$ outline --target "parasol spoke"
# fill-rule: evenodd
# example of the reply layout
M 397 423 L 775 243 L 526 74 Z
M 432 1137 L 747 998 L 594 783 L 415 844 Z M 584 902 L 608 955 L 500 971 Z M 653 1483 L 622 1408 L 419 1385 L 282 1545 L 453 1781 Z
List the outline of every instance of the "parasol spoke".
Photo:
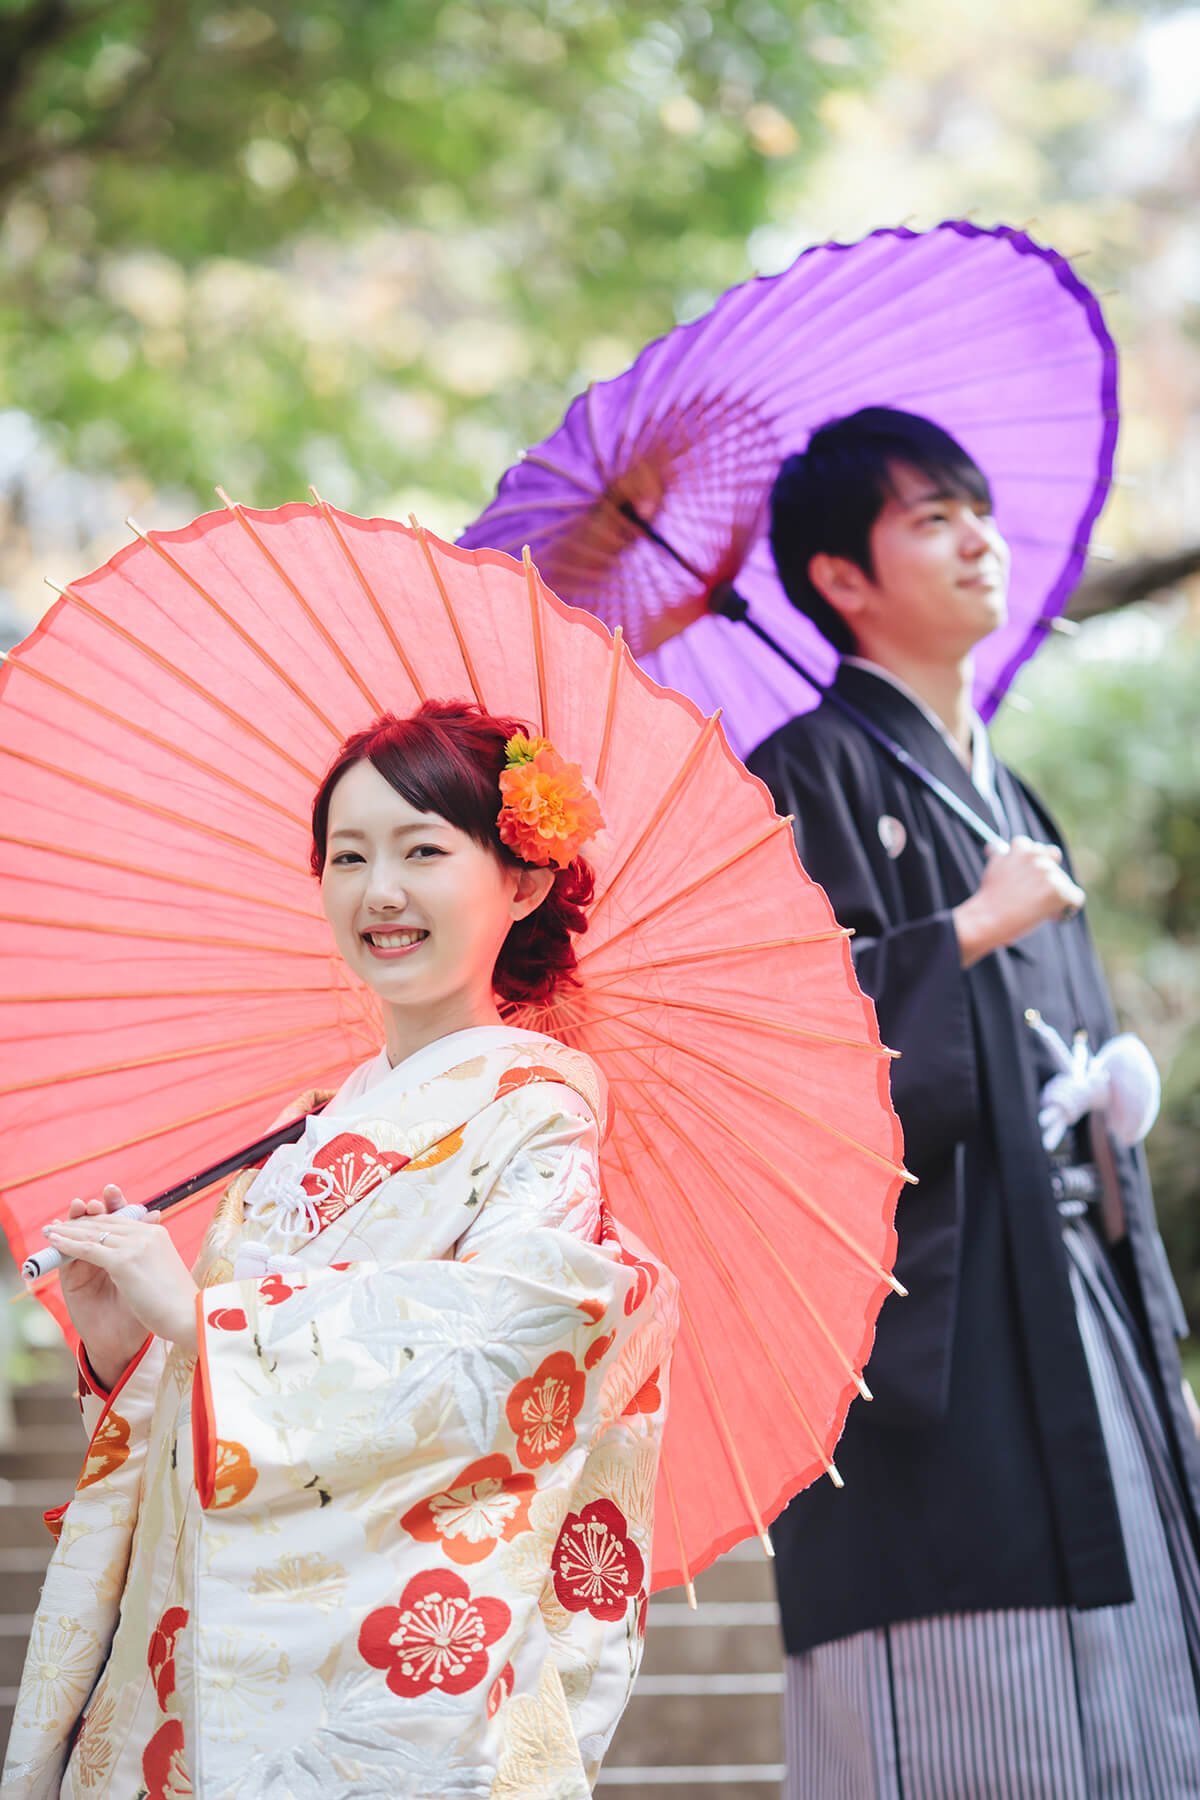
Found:
M 751 1140 L 744 1137 L 712 1106 L 690 1091 L 686 1098 L 712 1124 L 764 1166 L 830 1234 L 899 1295 L 907 1298 L 907 1290 L 849 1233 L 823 1208 L 789 1177 Z M 916 1179 L 897 1167 L 897 1178 L 912 1181 Z
M 588 955 L 599 954 L 630 933 L 642 929 L 665 912 L 689 898 L 697 891 L 757 850 L 784 829 L 790 830 L 793 821 L 790 817 L 773 819 L 767 828 L 754 839 L 726 857 L 716 866 L 661 901 L 649 910 L 630 921 L 603 941 L 594 951 L 583 951 L 578 958 L 581 963 Z M 629 858 L 600 898 L 608 900 L 617 881 Z M 630 856 L 634 856 L 641 847 L 640 843 Z
M 96 608 L 71 586 L 64 589 L 51 582 L 46 582 L 62 599 L 70 601 L 87 615 L 164 672 L 221 714 L 233 725 L 253 738 L 285 762 L 311 787 L 315 786 L 318 778 L 309 767 L 282 748 L 277 742 L 246 719 L 243 714 L 186 673 L 110 616 Z M 25 657 L 9 659 L 14 666 L 23 669 L 29 667 Z
M 186 988 L 126 989 L 82 994 L 77 984 L 65 993 L 0 993 L 0 1005 L 20 1005 L 67 1004 L 83 998 L 92 1003 L 166 999 L 227 997 L 250 998 L 330 993 L 333 984 L 328 981 L 314 984 L 291 983 L 254 987 L 241 985 Z
M 639 1021 L 637 1028 L 644 1036 L 709 1069 L 726 1079 L 731 1077 L 763 1099 L 783 1107 L 814 1128 L 824 1132 L 875 1162 L 890 1174 L 912 1184 L 917 1183 L 917 1178 L 891 1159 L 758 1082 L 737 1067 L 730 1067 L 727 1061 L 709 1056 L 679 1040 L 670 1037 Z
M 547 692 L 544 648 L 541 624 L 541 611 L 539 587 L 539 578 L 533 564 L 528 546 L 523 547 L 522 560 L 528 593 L 539 707 L 539 730 L 542 735 L 549 737 L 553 735 L 550 729 Z
M 849 1380 L 864 1400 L 871 1401 L 873 1397 L 861 1371 L 856 1368 L 853 1360 L 838 1340 L 822 1314 L 745 1202 L 732 1186 L 715 1162 L 708 1167 L 708 1174 L 720 1187 L 735 1211 L 750 1230 L 762 1249 L 814 1323 Z M 686 1143 L 671 1117 L 646 1088 L 637 1083 L 638 1090 L 665 1130 Z M 684 1192 L 680 1189 L 684 1205 L 692 1210 Z M 673 1185 L 679 1185 L 672 1174 Z
M 252 654 L 323 727 L 334 742 L 339 742 L 343 735 L 337 726 L 315 702 L 305 685 L 291 675 L 265 648 L 259 637 L 255 636 L 164 547 L 159 534 L 144 531 L 130 518 L 125 522 L 139 539 L 155 552 L 226 624 Z
M 39 915 L 27 915 L 0 911 L 0 922 L 37 928 L 84 932 L 139 941 L 177 943 L 228 950 L 250 950 L 261 954 L 308 958 L 329 962 L 330 949 L 305 949 L 288 946 L 264 944 L 262 940 L 243 940 L 105 923 L 92 920 L 61 920 Z
M 729 1273 L 726 1263 L 704 1227 L 696 1210 L 689 1200 L 673 1169 L 669 1166 L 635 1114 L 631 1114 L 629 1120 L 641 1143 L 643 1150 L 654 1162 L 663 1181 L 674 1191 L 696 1234 L 708 1253 L 711 1263 L 736 1310 L 740 1313 L 755 1343 L 756 1351 L 766 1359 L 778 1379 L 780 1389 L 794 1409 L 823 1466 L 836 1486 L 844 1485 L 825 1449 L 819 1433 L 793 1391 L 792 1386 Z M 857 1386 L 858 1378 L 849 1367 L 849 1360 L 828 1334 L 841 1365 L 846 1369 L 851 1381 Z M 651 1095 L 645 1094 L 648 1103 L 661 1122 L 666 1123 L 664 1109 L 655 1104 Z
M 599 476 L 607 492 L 611 477 L 600 446 L 593 410 L 595 385 L 590 383 L 584 394 L 584 416 L 588 438 Z
M 4 1193 L 75 1169 L 86 1163 L 95 1161 L 199 1125 L 226 1118 L 231 1111 L 227 1103 L 189 1116 L 175 1119 L 133 1136 L 101 1147 L 92 1148 L 65 1161 L 27 1173 L 5 1178 Z M 297 1091 L 328 1084 L 326 1078 L 334 1072 L 323 1069 L 317 1078 L 307 1078 L 302 1074 L 257 1090 L 239 1099 L 239 1106 L 276 1098 L 283 1094 L 295 1095 Z
M 425 558 L 430 573 L 455 637 L 465 670 L 477 703 L 486 711 L 486 701 L 459 621 L 437 562 L 430 549 L 425 529 L 419 523 L 414 514 L 409 514 L 409 520 Z
M 693 1611 L 697 1610 L 695 1589 L 681 1523 L 678 1503 L 665 1448 L 660 1461 L 660 1473 L 666 1489 L 676 1543 L 680 1561 L 680 1567 L 689 1606 Z
M 24 674 L 32 677 L 112 723 L 126 729 L 144 742 L 186 763 L 203 775 L 232 788 L 307 831 L 307 821 L 287 807 L 263 792 L 187 749 L 183 744 L 166 739 L 152 732 L 132 718 L 107 707 L 75 686 L 58 680 L 41 669 L 27 658 L 5 658 Z
M 364 681 L 357 667 L 349 657 L 339 641 L 328 629 L 283 566 L 269 549 L 247 515 L 246 509 L 239 503 L 233 501 L 221 486 L 217 485 L 215 491 L 226 507 L 241 525 L 264 559 L 291 594 L 304 616 L 323 641 L 329 652 L 355 686 L 376 715 L 385 710 Z
M 622 965 L 618 979 L 630 974 L 651 973 L 663 968 L 674 968 L 714 962 L 720 962 L 743 956 L 759 957 L 765 953 L 786 949 L 833 942 L 854 936 L 852 930 L 834 925 L 827 929 L 809 933 L 750 943 L 718 946 L 698 951 L 658 956 L 640 963 L 630 963 Z M 609 939 L 592 954 L 601 955 L 615 939 Z M 594 978 L 589 976 L 588 986 L 592 987 Z M 580 952 L 580 960 L 590 953 Z
M 675 1011 L 712 1017 L 736 1025 L 776 1032 L 832 1047 L 866 1051 L 873 1055 L 891 1059 L 901 1054 L 880 1043 L 873 1043 L 867 1038 L 848 1038 L 821 1032 L 789 1022 L 716 1006 L 695 1000 L 675 998 L 656 992 L 652 1003 Z M 634 1007 L 645 1007 L 647 995 L 626 992 L 616 988 L 606 987 L 602 990 L 606 998 L 629 1001 Z
M 657 832 L 663 820 L 691 779 L 718 725 L 720 713 L 714 713 L 703 725 L 691 744 L 670 783 L 660 795 L 651 814 L 638 837 L 614 872 L 609 875 L 604 889 L 594 897 L 593 906 L 597 907 L 609 899 L 628 869 L 635 864 L 646 844 Z
M 596 773 L 596 787 L 602 793 L 612 746 L 619 677 L 623 670 L 624 660 L 622 653 L 624 645 L 623 627 L 617 624 L 612 635 L 609 676 L 604 719 Z
M 591 499 L 600 501 L 604 496 L 603 487 L 590 488 L 572 471 L 550 461 L 542 455 L 527 451 L 521 460 L 525 463 L 535 465 L 564 480 Z
M 332 509 L 310 484 L 309 489 L 321 520 L 331 532 L 347 565 L 371 608 L 375 618 L 385 632 L 391 647 L 412 686 L 419 703 L 429 698 L 418 675 L 397 636 L 389 618 L 380 603 L 350 547 Z
M 295 859 L 275 855 L 258 845 L 158 804 L 104 784 L 75 770 L 69 769 L 7 746 L 0 746 L 0 759 L 8 758 L 60 778 L 70 784 L 115 801 L 122 806 L 132 808 L 212 838 L 237 850 L 245 851 L 294 875 L 296 871 Z
M 178 1049 L 81 1068 L 55 1071 L 54 1086 L 151 1067 L 158 1067 L 207 1056 L 229 1054 L 276 1044 L 295 1044 L 311 1038 L 328 1036 L 328 1026 L 322 1023 L 307 1030 L 289 1029 L 198 1045 L 188 1045 Z M 30 1080 L 0 1085 L 0 1098 L 41 1088 L 46 1085 L 44 1076 Z
M 773 1555 L 765 1525 L 754 1497 L 698 1330 L 682 1289 L 679 1295 L 679 1310 L 681 1322 L 690 1340 L 692 1349 L 713 1414 L 716 1432 L 756 1533 L 764 1543 L 768 1555 Z M 613 1148 L 622 1164 L 623 1177 L 638 1201 L 658 1240 L 653 1247 L 664 1264 L 667 1259 L 652 1211 L 646 1207 L 642 1190 L 625 1160 L 619 1144 L 614 1141 Z
M 256 896 L 247 896 L 244 889 L 230 888 L 167 871 L 161 868 L 153 868 L 83 850 L 78 847 L 35 840 L 0 831 L 0 842 L 61 857 L 66 859 L 183 887 L 193 893 L 207 893 L 245 904 L 250 897 L 257 904 L 302 918 L 311 923 L 320 919 L 314 907 L 304 907 L 280 900 L 261 900 Z

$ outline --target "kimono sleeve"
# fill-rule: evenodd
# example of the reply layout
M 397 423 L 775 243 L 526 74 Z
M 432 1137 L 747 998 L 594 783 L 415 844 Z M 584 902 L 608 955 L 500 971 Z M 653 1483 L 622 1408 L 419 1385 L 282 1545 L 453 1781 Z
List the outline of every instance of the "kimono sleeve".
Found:
M 393 1514 L 424 1530 L 422 1507 L 446 1484 L 476 1465 L 504 1468 L 524 1493 L 567 1476 L 606 1427 L 621 1396 L 610 1377 L 643 1325 L 644 1266 L 615 1243 L 588 1241 L 587 1226 L 600 1214 L 595 1172 L 595 1127 L 569 1099 L 548 1108 L 531 1087 L 495 1103 L 509 1110 L 511 1148 L 485 1182 L 478 1212 L 458 1243 L 455 1259 L 318 1270 L 281 1301 L 255 1280 L 209 1287 L 198 1298 L 199 1359 L 193 1399 L 193 1442 L 198 1493 L 205 1509 L 313 1508 L 386 1476 Z
M 844 742 L 781 734 L 755 751 L 747 766 L 766 783 L 780 812 L 793 814 L 796 845 L 805 869 L 825 889 L 839 923 L 855 933 L 851 948 L 859 981 L 874 1001 L 884 1042 L 901 1053 L 892 1070 L 892 1095 L 904 1129 L 907 1163 L 918 1172 L 947 1158 L 979 1125 L 980 1091 L 969 993 L 951 909 L 945 907 L 914 918 L 902 916 L 896 890 L 891 889 L 871 847 L 881 809 L 880 796 L 867 794 L 866 770 Z

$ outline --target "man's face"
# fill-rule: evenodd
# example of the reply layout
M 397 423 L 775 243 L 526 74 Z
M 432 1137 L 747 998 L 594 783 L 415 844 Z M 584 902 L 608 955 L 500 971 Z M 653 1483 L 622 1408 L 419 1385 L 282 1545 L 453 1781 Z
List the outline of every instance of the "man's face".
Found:
M 892 490 L 870 532 L 870 546 L 874 576 L 864 594 L 862 619 L 853 622 L 868 637 L 882 632 L 884 638 L 911 655 L 960 658 L 1006 620 L 1010 552 L 985 504 L 941 490 L 939 482 L 906 464 L 892 464 L 890 474 Z

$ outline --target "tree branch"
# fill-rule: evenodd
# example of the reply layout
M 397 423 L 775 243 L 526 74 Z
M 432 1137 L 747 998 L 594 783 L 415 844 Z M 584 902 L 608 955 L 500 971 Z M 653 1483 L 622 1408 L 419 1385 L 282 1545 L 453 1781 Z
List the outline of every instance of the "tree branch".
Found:
M 1079 622 L 1142 600 L 1173 586 L 1200 572 L 1200 544 L 1192 544 L 1168 554 L 1138 558 L 1088 574 L 1074 591 L 1065 610 L 1068 618 Z

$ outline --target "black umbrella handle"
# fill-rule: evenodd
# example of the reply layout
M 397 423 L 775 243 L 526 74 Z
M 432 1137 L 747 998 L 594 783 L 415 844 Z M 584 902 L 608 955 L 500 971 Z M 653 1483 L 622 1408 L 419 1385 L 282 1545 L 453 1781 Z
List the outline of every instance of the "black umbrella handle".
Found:
M 129 1216 L 143 1216 L 150 1212 L 164 1211 L 228 1176 L 263 1160 L 283 1145 L 296 1141 L 303 1135 L 308 1118 L 323 1109 L 318 1106 L 312 1114 L 303 1115 L 166 1190 L 144 1204 L 129 1206 L 119 1210 Z M 48 1247 L 28 1257 L 22 1267 L 22 1275 L 28 1281 L 35 1281 L 52 1273 L 62 1263 L 63 1255 L 57 1250 Z
M 297 1141 L 303 1135 L 308 1118 L 323 1109 L 317 1107 L 312 1114 L 303 1115 L 166 1190 L 144 1204 L 145 1212 L 164 1211 L 220 1180 L 262 1160 L 284 1145 Z

